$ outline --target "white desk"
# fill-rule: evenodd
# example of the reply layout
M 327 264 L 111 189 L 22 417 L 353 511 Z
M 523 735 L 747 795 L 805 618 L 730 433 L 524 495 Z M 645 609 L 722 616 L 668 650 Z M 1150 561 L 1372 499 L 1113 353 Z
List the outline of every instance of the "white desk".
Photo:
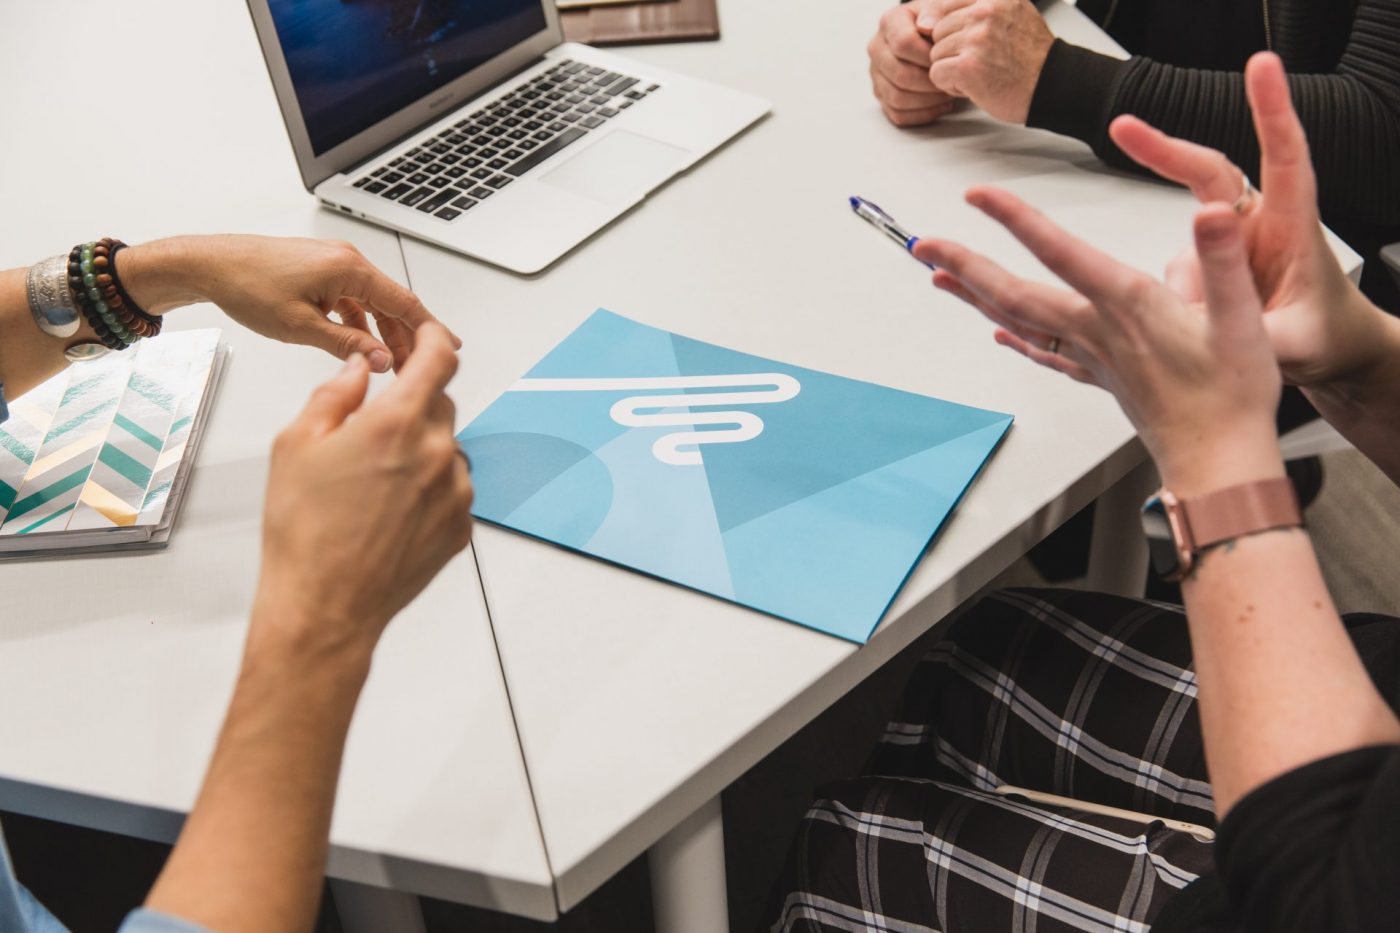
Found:
M 1025 194 L 1064 224 L 1143 268 L 1159 268 L 1185 239 L 1192 204 L 1182 192 L 1104 172 L 1084 146 L 963 115 L 928 131 L 900 132 L 885 124 L 869 95 L 863 46 L 886 0 L 815 5 L 801 0 L 724 0 L 722 42 L 634 49 L 637 57 L 770 96 L 774 115 L 540 277 L 522 279 L 413 242 L 380 231 L 322 212 L 301 188 L 242 4 L 165 1 L 117 5 L 26 3 L 9 12 L 0 41 L 0 119 L 9 130 L 0 183 L 0 266 L 15 266 L 107 232 L 133 241 L 181 231 L 235 230 L 348 238 L 413 288 L 467 340 L 453 392 L 464 421 L 483 408 L 597 305 L 745 351 L 1018 415 L 1012 434 L 864 649 L 486 527 L 476 539 L 487 605 L 470 556 L 464 554 L 389 630 L 352 731 L 332 834 L 332 875 L 548 919 L 574 905 L 630 859 L 654 846 L 659 913 L 671 929 L 719 929 L 723 906 L 716 795 L 787 736 L 966 599 L 1058 523 L 1136 468 L 1144 456 L 1112 400 L 997 349 L 981 317 L 931 288 L 919 267 L 853 217 L 844 202 L 854 192 L 878 200 L 919 232 L 955 235 L 1028 275 L 1046 275 L 1008 236 L 960 202 L 966 185 L 993 180 Z M 253 580 L 266 452 L 273 435 L 335 364 L 311 351 L 268 345 L 228 325 L 235 354 L 173 549 L 151 556 L 0 567 L 0 710 L 0 807 L 152 838 L 171 839 L 194 796 L 235 672 Z M 67 108 L 117 87 L 100 149 L 78 148 Z M 209 326 L 215 311 L 181 312 L 179 326 Z M 1059 28 L 1092 38 L 1067 9 L 1057 10 Z
M 1128 423 L 1110 397 L 1022 360 L 993 344 L 991 327 L 978 314 L 929 286 L 927 273 L 850 214 L 846 198 L 862 193 L 891 211 L 915 232 L 953 236 L 997 257 L 1012 270 L 1047 280 L 1049 275 L 1003 231 L 961 201 L 972 182 L 999 182 L 1030 199 L 1072 230 L 1142 268 L 1160 270 L 1186 241 L 1194 203 L 1184 191 L 1106 171 L 1086 147 L 1048 134 L 1006 127 L 969 112 L 933 129 L 903 133 L 885 123 L 870 94 L 864 45 L 886 0 L 815 5 L 804 1 L 724 2 L 721 43 L 629 49 L 629 55 L 745 89 L 774 101 L 772 116 L 542 276 L 529 280 L 466 262 L 436 247 L 404 242 L 411 283 L 430 307 L 450 310 L 465 323 L 464 371 L 455 391 L 464 417 L 476 414 L 599 305 L 693 337 L 843 375 L 1016 414 L 1014 429 L 876 633 L 864 649 L 496 529 L 480 528 L 475 546 L 561 908 L 567 911 L 621 867 L 665 837 L 652 878 L 659 886 L 659 914 L 718 929 L 722 878 L 717 794 L 793 732 L 987 583 L 1072 512 L 1103 493 L 1144 459 Z M 1101 34 L 1067 6 L 1053 11 L 1055 25 L 1072 39 L 1103 42 Z M 707 889 L 672 863 L 708 863 L 721 885 Z
M 338 364 L 318 351 L 263 342 L 208 307 L 176 313 L 171 327 L 223 326 L 234 351 L 173 546 L 164 554 L 0 565 L 0 808 L 171 842 L 195 796 L 233 684 L 256 576 L 263 488 L 271 439 Z M 93 3 L 8 3 L 0 40 L 0 121 L 6 128 L 0 175 L 0 267 L 21 266 L 86 239 L 115 234 L 131 242 L 182 232 L 240 231 L 353 239 L 381 269 L 405 279 L 396 236 L 325 212 L 302 190 L 247 13 L 241 3 Z M 553 893 L 472 554 L 461 555 L 388 630 L 351 730 L 332 832 L 331 875 L 549 919 L 556 915 Z M 77 116 L 100 129 L 92 148 L 78 146 Z

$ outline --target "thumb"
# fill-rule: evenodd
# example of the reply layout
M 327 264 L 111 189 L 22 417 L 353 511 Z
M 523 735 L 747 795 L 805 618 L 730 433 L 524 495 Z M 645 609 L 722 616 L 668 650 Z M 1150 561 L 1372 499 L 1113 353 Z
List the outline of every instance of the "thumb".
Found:
M 1200 262 L 1201 288 L 1211 319 L 1218 323 L 1229 326 L 1251 321 L 1261 327 L 1262 306 L 1249 264 L 1239 215 L 1227 205 L 1213 203 L 1197 213 L 1194 226 L 1196 249 Z
M 376 372 L 388 372 L 392 363 L 392 357 L 387 346 L 365 330 L 337 323 L 318 315 L 311 324 L 308 333 L 299 341 L 323 350 L 339 358 L 348 360 L 353 354 L 360 354 L 365 357 L 370 369 Z
M 368 387 L 370 368 L 364 356 L 354 352 L 337 375 L 314 390 L 296 423 L 300 427 L 319 435 L 327 433 L 337 428 L 364 403 Z

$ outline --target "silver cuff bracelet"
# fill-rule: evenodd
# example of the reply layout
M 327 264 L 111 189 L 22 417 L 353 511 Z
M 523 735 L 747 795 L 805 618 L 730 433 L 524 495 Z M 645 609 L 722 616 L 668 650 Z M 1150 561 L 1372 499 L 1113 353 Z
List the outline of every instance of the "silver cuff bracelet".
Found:
M 78 330 L 81 318 L 69 285 L 67 269 L 67 257 L 60 255 L 36 263 L 28 269 L 26 280 L 29 308 L 38 327 L 45 333 L 58 338 L 72 337 Z

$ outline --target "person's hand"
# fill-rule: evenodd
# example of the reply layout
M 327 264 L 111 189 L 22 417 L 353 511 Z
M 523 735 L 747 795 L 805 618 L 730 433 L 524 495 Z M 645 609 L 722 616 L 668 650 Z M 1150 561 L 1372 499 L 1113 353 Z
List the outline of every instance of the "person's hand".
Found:
M 934 86 L 948 95 L 967 98 L 996 119 L 1017 124 L 1025 124 L 1039 77 L 1055 38 L 1039 12 L 1028 0 L 936 0 L 923 8 L 917 23 L 931 31 L 933 41 L 928 75 Z
M 174 238 L 129 248 L 120 254 L 119 273 L 133 299 L 153 313 L 163 313 L 178 306 L 204 300 L 214 303 L 237 322 L 262 335 L 284 342 L 313 346 L 345 359 L 357 352 L 365 356 L 374 372 L 402 366 L 413 348 L 415 330 L 436 319 L 411 292 L 378 270 L 352 244 L 319 240 L 225 235 Z M 382 341 L 371 333 L 367 322 L 372 316 Z
M 458 366 L 450 336 L 442 326 L 430 322 L 419 329 L 417 344 L 392 385 L 366 405 L 369 370 L 363 356 L 353 355 L 339 374 L 314 392 L 301 414 L 279 435 L 273 449 L 264 516 L 262 569 L 258 595 L 259 606 L 270 611 L 255 614 L 281 628 L 253 633 L 253 639 L 289 639 L 315 655 L 350 648 L 355 657 L 367 657 L 386 625 L 470 541 L 472 492 L 468 466 L 453 435 L 455 408 L 443 390 Z
M 1347 278 L 1325 240 L 1318 213 L 1316 183 L 1304 130 L 1293 108 L 1283 65 L 1273 53 L 1260 53 L 1246 68 L 1246 84 L 1261 148 L 1260 193 L 1248 190 L 1245 174 L 1217 151 L 1166 135 L 1133 116 L 1121 116 L 1109 127 L 1112 138 L 1126 154 L 1155 173 L 1189 187 L 1201 202 L 1224 202 L 1240 209 L 1254 280 L 1263 300 L 1266 327 L 1287 382 L 1306 388 L 1352 378 L 1378 362 L 1375 355 L 1387 344 L 1380 337 L 1385 317 Z M 1200 296 L 1200 266 L 1194 252 L 1189 251 L 1171 265 L 1167 282 L 1192 301 Z
M 907 127 L 929 124 L 951 111 L 954 99 L 933 86 L 928 71 L 932 45 L 927 35 L 916 28 L 916 19 L 923 8 L 932 5 L 937 0 L 915 0 L 890 8 L 881 18 L 878 30 L 868 45 L 871 78 L 875 95 L 888 119 L 896 126 Z
M 1188 496 L 1283 473 L 1274 420 L 1281 392 L 1280 372 L 1264 328 L 1260 304 L 1248 265 L 1241 220 L 1227 205 L 1208 205 L 1196 216 L 1195 239 L 1201 267 L 1202 302 L 1190 303 L 1163 284 L 1120 263 L 1070 235 L 1011 194 L 992 188 L 973 188 L 967 200 L 1005 226 L 1075 292 L 1020 279 L 989 260 L 958 245 L 934 239 L 920 239 L 914 255 L 940 267 L 933 282 L 975 306 L 1000 327 L 995 339 L 1041 364 L 1113 392 L 1156 461 L 1166 485 L 1179 495 Z

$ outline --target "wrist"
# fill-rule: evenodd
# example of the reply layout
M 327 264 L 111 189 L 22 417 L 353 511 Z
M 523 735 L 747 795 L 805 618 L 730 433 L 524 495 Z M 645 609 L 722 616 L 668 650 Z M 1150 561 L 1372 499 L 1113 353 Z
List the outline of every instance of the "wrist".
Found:
M 205 278 L 200 243 L 209 238 L 201 237 L 174 237 L 129 247 L 121 252 L 118 262 L 118 274 L 123 286 L 134 301 L 149 313 L 159 315 L 179 307 L 205 300 L 207 296 L 201 291 L 201 281 Z
M 282 587 L 264 580 L 260 585 L 254 604 L 245 654 L 245 667 L 252 666 L 324 672 L 333 678 L 358 685 L 367 677 L 376 640 L 366 635 L 366 627 L 301 597 L 294 588 Z
M 1184 501 L 1233 486 L 1287 475 L 1273 424 L 1265 424 L 1246 430 L 1229 432 L 1227 436 L 1206 439 L 1156 458 L 1164 487 Z
M 1400 391 L 1400 319 L 1381 311 L 1357 292 L 1354 298 L 1363 306 L 1360 312 L 1371 316 L 1374 324 L 1362 342 L 1365 351 L 1340 373 L 1325 381 L 1300 387 L 1306 397 L 1327 414 L 1328 420 L 1335 424 L 1344 423 L 1351 417 L 1365 417 L 1366 409 L 1378 398 L 1391 396 Z

